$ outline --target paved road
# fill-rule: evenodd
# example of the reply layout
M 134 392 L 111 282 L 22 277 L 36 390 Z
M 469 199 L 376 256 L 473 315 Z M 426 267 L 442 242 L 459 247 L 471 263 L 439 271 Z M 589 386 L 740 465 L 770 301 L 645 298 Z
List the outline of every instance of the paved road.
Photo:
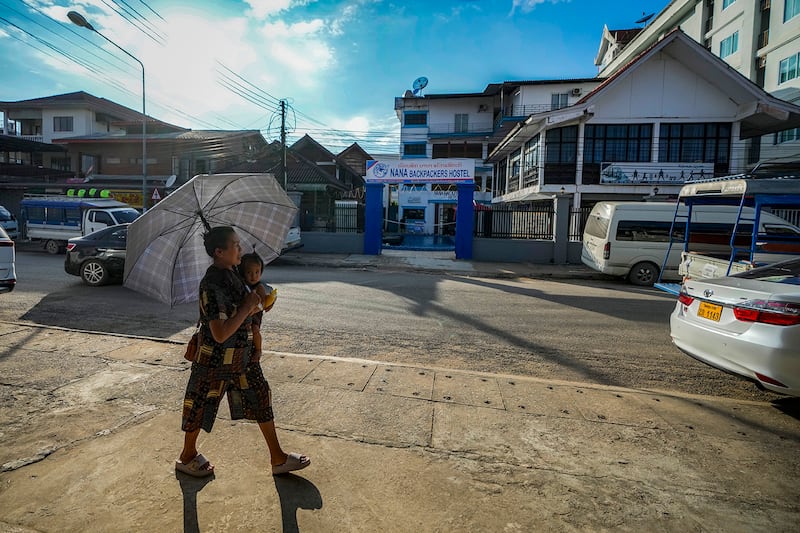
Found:
M 279 301 L 264 323 L 267 346 L 274 351 L 360 358 L 575 381 L 615 386 L 678 391 L 743 399 L 770 400 L 776 396 L 758 391 L 752 385 L 700 364 L 677 351 L 669 341 L 667 318 L 674 305 L 672 297 L 656 290 L 635 288 L 612 280 L 557 280 L 493 278 L 385 270 L 299 266 L 278 262 L 266 270 L 265 279 L 279 288 Z M 198 315 L 195 303 L 169 308 L 117 285 L 98 288 L 86 287 L 78 278 L 63 273 L 63 258 L 24 248 L 18 255 L 19 285 L 13 293 L 3 296 L 0 318 L 54 326 L 185 340 Z

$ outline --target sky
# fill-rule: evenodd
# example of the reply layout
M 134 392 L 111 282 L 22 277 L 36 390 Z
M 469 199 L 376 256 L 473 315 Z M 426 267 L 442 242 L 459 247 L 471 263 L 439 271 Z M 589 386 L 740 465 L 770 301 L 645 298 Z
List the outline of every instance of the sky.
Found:
M 598 70 L 594 64 L 604 25 L 616 30 L 643 26 L 635 22 L 646 14 L 659 13 L 669 0 L 267 0 L 0 0 L 0 101 L 14 101 L 81 91 L 142 111 L 142 67 L 100 36 L 69 21 L 66 13 L 77 10 L 98 31 L 144 65 L 146 114 L 166 122 L 191 129 L 260 130 L 268 141 L 280 138 L 280 99 L 287 102 L 288 141 L 294 141 L 307 133 L 336 154 L 356 141 L 371 154 L 398 153 L 400 124 L 394 109 L 394 98 L 402 95 L 419 76 L 430 80 L 423 94 L 480 92 L 491 82 L 594 77 Z

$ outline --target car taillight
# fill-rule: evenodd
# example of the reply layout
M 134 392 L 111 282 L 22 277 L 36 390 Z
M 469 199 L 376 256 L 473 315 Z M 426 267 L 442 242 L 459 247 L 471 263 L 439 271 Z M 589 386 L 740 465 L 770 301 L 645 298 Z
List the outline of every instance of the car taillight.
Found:
M 10 240 L 7 241 L 5 240 L 1 241 L 0 242 L 0 247 L 14 247 L 14 242 Z
M 800 304 L 791 302 L 756 300 L 751 300 L 741 303 L 733 308 L 734 315 L 737 320 L 748 322 L 755 322 L 781 326 L 800 325 Z
M 693 302 L 694 298 L 690 296 L 686 293 L 685 292 L 681 292 L 678 297 L 678 301 L 683 305 L 686 306 L 690 306 Z
M 606 242 L 604 246 L 603 253 L 603 259 L 608 260 L 610 257 L 610 250 L 611 244 L 610 242 Z
M 66 251 L 68 252 L 73 250 L 76 246 L 76 244 L 74 243 L 68 243 L 66 247 Z

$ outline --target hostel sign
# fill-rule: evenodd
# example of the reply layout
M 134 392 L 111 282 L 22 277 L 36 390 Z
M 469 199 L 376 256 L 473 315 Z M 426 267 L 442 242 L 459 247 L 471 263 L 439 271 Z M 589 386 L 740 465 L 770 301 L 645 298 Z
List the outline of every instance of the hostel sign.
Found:
M 366 183 L 473 183 L 475 174 L 475 162 L 471 159 L 409 159 L 403 160 L 377 161 L 373 160 L 367 161 L 367 171 L 365 179 Z

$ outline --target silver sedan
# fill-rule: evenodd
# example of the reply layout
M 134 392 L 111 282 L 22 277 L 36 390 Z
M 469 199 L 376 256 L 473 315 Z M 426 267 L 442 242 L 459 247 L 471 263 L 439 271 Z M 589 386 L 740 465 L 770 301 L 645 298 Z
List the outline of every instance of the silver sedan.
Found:
M 688 279 L 684 281 L 678 301 L 670 319 L 672 341 L 681 351 L 709 365 L 754 381 L 757 386 L 787 395 L 800 396 L 800 259 L 793 259 L 731 276 L 712 279 Z

